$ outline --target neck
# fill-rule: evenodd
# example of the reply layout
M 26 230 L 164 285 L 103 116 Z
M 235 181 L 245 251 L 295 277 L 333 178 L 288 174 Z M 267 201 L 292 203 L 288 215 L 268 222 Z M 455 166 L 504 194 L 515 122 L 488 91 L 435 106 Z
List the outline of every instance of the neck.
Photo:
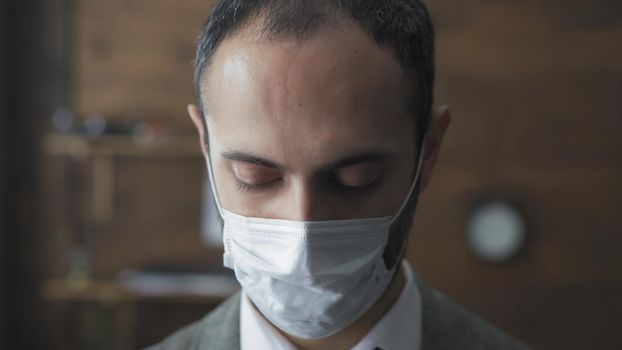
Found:
M 399 265 L 399 269 L 385 291 L 374 305 L 357 320 L 353 323 L 338 333 L 328 337 L 320 339 L 303 339 L 292 336 L 279 330 L 287 339 L 299 349 L 304 350 L 337 349 L 350 349 L 363 339 L 388 311 L 400 296 L 405 284 L 404 273 L 403 268 Z

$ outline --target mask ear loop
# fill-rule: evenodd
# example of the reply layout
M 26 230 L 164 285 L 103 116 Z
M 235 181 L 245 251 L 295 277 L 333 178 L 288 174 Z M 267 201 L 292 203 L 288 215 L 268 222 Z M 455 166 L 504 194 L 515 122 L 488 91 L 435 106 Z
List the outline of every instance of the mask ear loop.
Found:
M 206 154 L 207 156 L 207 161 L 208 175 L 213 196 L 222 222 L 224 223 L 223 209 L 222 209 L 219 198 L 218 191 L 215 184 L 215 179 L 213 174 L 213 170 L 211 162 L 211 156 L 209 144 L 209 136 L 206 131 L 208 145 Z M 233 269 L 235 268 L 235 259 L 231 252 L 233 251 L 230 242 L 225 234 L 223 237 L 223 243 L 225 250 L 223 257 L 223 266 Z M 224 229 L 223 232 L 224 235 Z
M 396 213 L 392 218 L 390 224 L 391 227 L 399 217 L 408 203 L 419 181 L 420 174 L 422 166 L 425 147 L 423 143 L 422 144 L 419 154 L 417 163 L 417 167 L 415 175 L 411 184 L 408 192 L 405 198 L 400 207 Z
M 417 163 L 417 167 L 415 175 L 411 184 L 408 192 L 402 204 L 397 212 L 393 217 L 390 223 L 390 227 L 392 227 L 400 216 L 405 208 L 409 202 L 414 192 L 418 187 L 419 182 L 420 178 L 420 174 L 423 162 L 423 158 L 425 153 L 425 145 L 422 141 L 421 145 Z M 395 270 L 394 273 L 396 273 L 398 269 L 396 268 L 403 259 L 405 255 L 407 244 L 408 239 L 406 238 L 400 248 L 400 251 L 396 258 L 391 267 L 385 266 L 388 270 Z M 425 140 L 425 137 L 422 139 Z M 386 265 L 386 259 L 385 262 Z
M 206 151 L 207 159 L 207 163 L 208 175 L 213 196 L 221 219 L 223 218 L 223 211 L 220 202 L 217 187 L 216 189 L 215 182 L 211 161 L 211 148 L 209 145 L 209 134 L 206 126 L 206 129 L 205 127 L 207 139 L 206 141 L 207 143 L 207 153 Z

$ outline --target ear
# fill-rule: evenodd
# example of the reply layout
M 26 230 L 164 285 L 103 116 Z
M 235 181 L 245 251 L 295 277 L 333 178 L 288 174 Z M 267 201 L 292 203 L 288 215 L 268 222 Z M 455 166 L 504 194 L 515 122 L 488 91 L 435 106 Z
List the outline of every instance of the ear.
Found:
M 205 123 L 201 110 L 197 106 L 193 104 L 189 104 L 187 107 L 188 113 L 196 128 L 199 134 L 200 139 L 201 147 L 204 153 L 207 151 L 208 145 L 206 142 L 206 139 L 204 123 Z
M 421 172 L 420 192 L 423 192 L 428 186 L 441 149 L 442 141 L 451 121 L 451 114 L 448 105 L 435 108 L 430 126 L 424 140 L 425 150 Z

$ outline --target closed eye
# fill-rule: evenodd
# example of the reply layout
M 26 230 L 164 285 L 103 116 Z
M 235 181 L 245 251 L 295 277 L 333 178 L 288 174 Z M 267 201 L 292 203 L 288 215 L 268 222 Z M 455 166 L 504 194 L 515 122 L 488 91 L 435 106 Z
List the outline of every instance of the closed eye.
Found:
M 270 187 L 280 180 L 281 179 L 276 179 L 272 181 L 264 183 L 256 184 L 252 184 L 246 183 L 236 178 L 236 186 L 239 191 L 244 192 L 257 191 L 266 189 Z
M 345 189 L 358 190 L 362 190 L 371 187 L 379 182 L 386 172 L 386 166 L 381 162 L 372 162 L 370 163 L 365 163 L 346 166 L 335 170 L 330 177 L 332 182 L 340 186 Z
M 255 164 L 240 162 L 232 163 L 232 168 L 235 179 L 237 182 L 239 187 L 250 190 L 251 189 L 257 189 L 264 188 L 281 179 L 283 175 L 279 170 L 268 168 L 264 166 Z

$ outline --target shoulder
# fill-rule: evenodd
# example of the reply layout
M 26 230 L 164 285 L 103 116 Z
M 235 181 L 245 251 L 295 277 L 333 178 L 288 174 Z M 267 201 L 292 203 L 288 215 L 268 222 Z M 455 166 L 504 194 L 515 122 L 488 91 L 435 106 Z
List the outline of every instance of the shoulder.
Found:
M 179 330 L 168 337 L 161 342 L 145 350 L 182 350 L 215 349 L 232 349 L 239 348 L 239 324 L 240 294 L 239 292 L 226 300 L 202 319 Z
M 493 349 L 526 350 L 531 348 L 501 331 L 478 316 L 470 312 L 451 300 L 442 293 L 427 286 L 419 280 L 416 281 L 421 292 L 423 311 L 423 343 L 422 350 L 438 350 L 471 349 L 484 350 Z

